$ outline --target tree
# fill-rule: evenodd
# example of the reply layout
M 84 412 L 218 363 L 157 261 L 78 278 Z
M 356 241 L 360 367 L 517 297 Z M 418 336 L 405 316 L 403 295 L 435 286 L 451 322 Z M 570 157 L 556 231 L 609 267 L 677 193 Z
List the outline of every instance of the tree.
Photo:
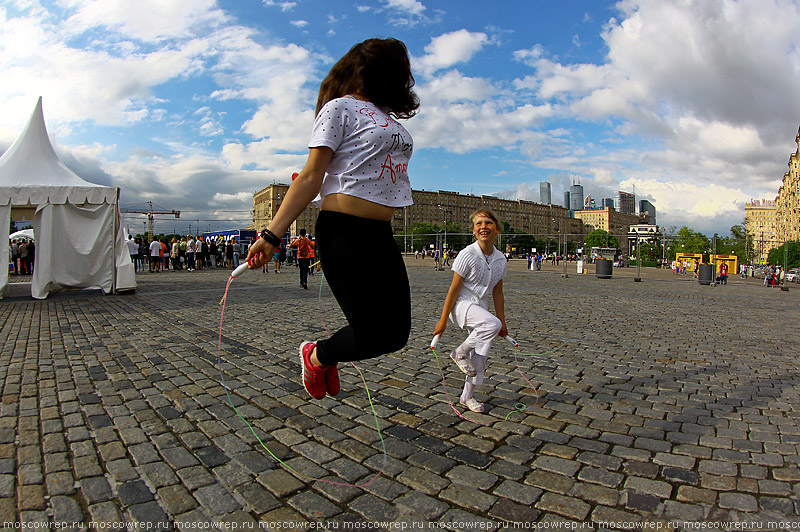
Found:
M 674 240 L 677 245 L 676 250 L 683 253 L 696 253 L 703 254 L 707 253 L 710 247 L 710 242 L 707 236 L 694 230 L 684 225 L 678 232 Z
M 411 228 L 410 232 L 413 236 L 413 249 L 428 249 L 430 245 L 435 243 L 436 239 L 436 234 L 439 228 L 435 225 L 430 223 L 415 223 Z
M 786 264 L 787 269 L 800 267 L 800 242 L 789 242 L 788 245 L 788 254 L 786 254 L 787 263 Z M 768 257 L 768 261 L 774 265 L 784 265 L 785 249 L 787 244 L 783 244 L 777 248 L 770 250 Z
M 619 238 L 601 229 L 597 229 L 587 234 L 584 238 L 584 242 L 587 249 L 594 247 L 603 247 L 620 248 Z

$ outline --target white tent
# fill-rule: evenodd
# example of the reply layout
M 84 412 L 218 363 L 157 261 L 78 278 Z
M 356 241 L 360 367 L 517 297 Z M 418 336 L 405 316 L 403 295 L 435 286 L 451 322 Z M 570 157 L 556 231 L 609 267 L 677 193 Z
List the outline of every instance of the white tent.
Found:
M 0 257 L 8 257 L 10 216 L 12 206 L 36 206 L 33 226 L 36 236 L 34 272 L 31 285 L 31 296 L 40 299 L 46 298 L 49 293 L 64 289 L 85 288 L 100 288 L 106 293 L 136 289 L 134 268 L 125 242 L 119 219 L 118 203 L 119 189 L 89 183 L 67 168 L 58 157 L 49 139 L 42 113 L 42 102 L 40 98 L 23 133 L 0 159 Z M 8 283 L 8 268 L 0 268 L 0 297 L 4 296 Z
M 33 240 L 35 240 L 34 231 L 30 229 L 24 229 L 11 234 L 7 237 L 11 240 L 22 238 Z

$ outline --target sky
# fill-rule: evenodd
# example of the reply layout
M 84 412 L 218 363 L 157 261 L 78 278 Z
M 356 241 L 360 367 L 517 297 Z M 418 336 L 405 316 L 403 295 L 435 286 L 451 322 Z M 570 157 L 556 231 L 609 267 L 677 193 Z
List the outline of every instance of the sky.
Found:
M 5 151 L 21 132 L 41 95 L 48 130 L 64 163 L 89 182 L 121 187 L 121 207 L 132 209 L 181 210 L 181 219 L 157 216 L 156 232 L 241 228 L 251 221 L 252 193 L 274 183 L 285 183 L 304 165 L 319 83 L 336 60 L 356 43 L 372 37 L 396 37 L 407 44 L 421 106 L 419 114 L 405 123 L 416 144 L 409 168 L 412 188 L 539 201 L 539 182 L 551 182 L 554 203 L 561 203 L 565 188 L 578 181 L 597 202 L 624 190 L 655 205 L 658 225 L 728 235 L 732 225 L 744 223 L 744 204 L 752 199 L 774 199 L 795 149 L 800 115 L 800 0 L 256 0 L 0 0 L 0 152 Z M 138 233 L 143 215 L 127 214 L 124 223 Z

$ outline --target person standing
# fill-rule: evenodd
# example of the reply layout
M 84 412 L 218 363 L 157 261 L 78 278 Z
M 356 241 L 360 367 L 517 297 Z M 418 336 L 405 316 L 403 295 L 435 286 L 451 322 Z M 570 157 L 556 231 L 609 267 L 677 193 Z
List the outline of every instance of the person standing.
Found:
M 238 239 L 234 237 L 233 242 L 233 269 L 236 269 L 239 265 L 240 258 L 241 254 L 241 246 Z
M 153 239 L 149 246 L 150 255 L 150 273 L 157 272 L 158 270 L 160 260 L 161 246 L 157 239 Z
M 10 247 L 11 258 L 13 266 L 13 272 L 16 276 L 20 272 L 19 267 L 19 245 L 16 240 L 13 240 Z
M 205 257 L 203 251 L 203 242 L 202 237 L 198 236 L 195 241 L 195 267 L 198 271 L 203 269 Z
M 170 250 L 170 258 L 172 263 L 172 267 L 173 271 L 179 271 L 181 268 L 179 257 L 180 255 L 180 245 L 176 237 L 173 237 L 171 241 Z
M 453 279 L 445 300 L 441 316 L 434 329 L 433 336 L 444 334 L 449 319 L 460 327 L 469 331 L 467 339 L 451 352 L 450 357 L 467 377 L 459 402 L 473 412 L 484 412 L 484 405 L 474 399 L 474 387 L 483 383 L 489 352 L 494 340 L 498 335 L 504 337 L 508 334 L 505 318 L 503 284 L 508 262 L 504 255 L 493 245 L 499 232 L 499 223 L 494 213 L 490 209 L 480 208 L 471 215 L 472 228 L 476 241 L 458 254 L 452 267 Z M 494 302 L 495 316 L 488 311 L 488 301 L 490 293 Z
M 291 244 L 290 247 L 297 249 L 298 264 L 300 271 L 300 286 L 305 289 L 308 289 L 307 280 L 308 282 L 309 267 L 311 263 L 313 243 L 306 235 L 307 233 L 304 228 L 300 230 L 299 237 L 294 240 Z
M 728 265 L 725 261 L 720 264 L 720 282 L 723 286 L 727 284 L 728 272 L 729 270 Z
M 26 275 L 30 274 L 30 273 L 27 267 L 28 247 L 27 240 L 23 239 L 18 247 L 20 266 L 20 274 Z
M 34 275 L 35 257 L 35 241 L 31 239 L 28 243 L 27 267 L 29 274 Z
M 191 235 L 187 235 L 186 253 L 187 259 L 187 271 L 194 271 L 195 267 L 195 243 L 194 239 Z
M 395 209 L 413 204 L 407 169 L 413 149 L 412 137 L 397 120 L 411 118 L 417 111 L 420 102 L 412 89 L 414 83 L 407 49 L 400 40 L 391 39 L 369 39 L 354 46 L 334 65 L 321 83 L 307 162 L 289 189 L 269 227 L 251 249 L 248 258 L 254 268 L 270 261 L 272 249 L 279 244 L 280 238 L 314 198 L 320 209 L 315 232 L 325 277 L 348 322 L 328 339 L 303 342 L 300 346 L 302 379 L 307 393 L 317 399 L 340 393 L 337 363 L 374 358 L 398 350 L 407 344 L 411 326 L 410 288 L 403 258 L 393 235 L 391 225 Z M 369 243 L 370 253 L 382 260 L 380 269 L 367 261 L 355 267 L 350 260 L 353 238 Z
M 273 251 L 273 255 L 274 269 L 275 273 L 281 273 L 280 269 L 281 267 L 281 255 L 284 251 L 283 242 L 281 241 L 278 245 Z
M 139 247 L 137 243 L 133 240 L 133 236 L 130 234 L 128 240 L 126 241 L 126 245 L 128 249 L 131 260 L 133 262 L 136 272 L 138 269 L 138 259 Z

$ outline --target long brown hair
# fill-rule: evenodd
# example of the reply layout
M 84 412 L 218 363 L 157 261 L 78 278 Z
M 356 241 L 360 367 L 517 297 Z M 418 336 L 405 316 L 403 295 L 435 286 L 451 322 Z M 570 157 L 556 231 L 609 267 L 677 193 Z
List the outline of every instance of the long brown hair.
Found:
M 377 39 L 372 38 L 355 45 L 334 65 L 321 84 L 315 114 L 318 114 L 323 105 L 333 99 L 356 93 L 360 94 L 396 118 L 407 119 L 415 115 L 419 106 L 419 99 L 412 89 L 415 83 L 411 70 L 407 49 L 403 42 L 393 38 Z

